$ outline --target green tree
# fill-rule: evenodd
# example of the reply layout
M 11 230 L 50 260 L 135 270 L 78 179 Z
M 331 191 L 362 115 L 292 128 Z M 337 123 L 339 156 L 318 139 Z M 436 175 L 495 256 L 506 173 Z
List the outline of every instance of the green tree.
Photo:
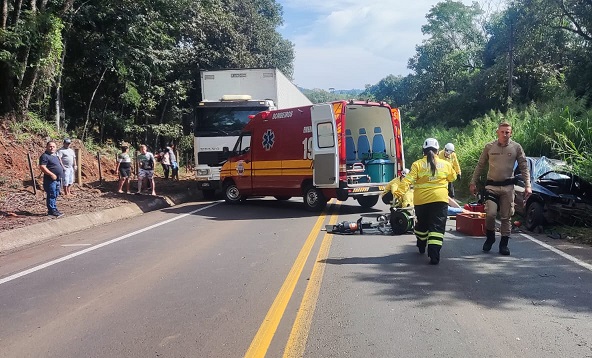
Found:
M 74 0 L 57 1 L 37 0 L 26 2 L 19 0 L 3 0 L 2 5 L 3 10 L 0 19 L 0 114 L 14 113 L 21 115 L 26 113 L 32 101 L 44 101 L 47 97 L 47 93 L 53 82 L 55 75 L 59 69 L 62 47 L 62 32 L 64 20 L 72 10 Z
M 179 123 L 199 98 L 199 69 L 210 69 L 246 67 L 277 67 L 289 75 L 292 71 L 293 45 L 282 38 L 275 29 L 281 22 L 281 7 L 272 1 L 209 1 L 171 0 L 145 1 L 100 0 L 89 4 L 78 12 L 67 35 L 67 53 L 64 71 L 64 101 L 68 106 L 68 128 L 79 131 L 81 135 L 91 134 L 101 141 L 111 137 L 120 138 L 126 135 L 134 137 L 133 141 L 148 142 L 154 140 L 155 144 L 170 132 L 165 125 Z
M 422 32 L 430 37 L 416 48 L 417 53 L 409 62 L 409 68 L 415 72 L 414 85 L 415 92 L 414 105 L 421 123 L 437 122 L 453 126 L 460 125 L 467 122 L 472 118 L 471 114 L 474 108 L 467 106 L 466 98 L 463 94 L 464 89 L 470 86 L 472 78 L 482 69 L 482 54 L 485 37 L 481 30 L 478 22 L 481 11 L 477 3 L 468 6 L 456 1 L 447 0 L 434 6 L 427 15 L 428 24 L 422 27 Z
M 414 76 L 410 75 L 405 77 L 398 75 L 400 76 L 389 75 L 381 80 L 375 85 L 369 87 L 363 92 L 361 96 L 366 98 L 370 98 L 377 101 L 383 101 L 388 103 L 392 106 L 397 107 L 407 106 L 413 101 L 413 86 Z

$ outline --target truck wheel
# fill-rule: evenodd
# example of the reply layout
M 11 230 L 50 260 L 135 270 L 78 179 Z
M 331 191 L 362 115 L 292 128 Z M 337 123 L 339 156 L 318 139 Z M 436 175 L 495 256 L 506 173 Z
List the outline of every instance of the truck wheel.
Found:
M 227 184 L 226 183 L 224 191 L 225 195 L 225 202 L 231 204 L 235 204 L 240 202 L 243 201 L 243 197 L 238 188 L 234 182 L 231 182 Z
M 209 189 L 205 190 L 202 190 L 203 195 L 204 199 L 209 200 L 214 199 L 215 197 L 215 190 Z
M 325 197 L 320 189 L 313 187 L 307 187 L 305 190 L 303 199 L 306 210 L 313 212 L 319 212 L 323 210 L 326 206 L 327 202 Z
M 543 224 L 544 220 L 542 203 L 536 202 L 531 202 L 527 207 L 525 213 L 525 225 L 528 230 L 533 231 L 537 227 Z
M 285 201 L 290 199 L 292 197 L 288 196 L 274 196 L 275 199 L 281 201 Z
M 366 208 L 370 208 L 377 204 L 379 197 L 378 195 L 375 195 L 371 196 L 362 196 L 357 198 L 358 202 L 362 207 Z

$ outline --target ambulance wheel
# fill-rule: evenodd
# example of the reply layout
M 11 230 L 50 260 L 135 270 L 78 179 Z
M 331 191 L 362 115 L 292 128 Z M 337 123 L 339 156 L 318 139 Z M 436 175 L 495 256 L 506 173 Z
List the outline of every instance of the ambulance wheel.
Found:
M 402 235 L 410 229 L 410 221 L 408 216 L 405 212 L 401 211 L 392 211 L 390 217 L 390 223 L 393 236 L 394 235 Z
M 290 199 L 292 197 L 288 196 L 274 196 L 275 199 L 279 201 L 285 201 Z
M 375 195 L 371 196 L 362 196 L 357 198 L 358 202 L 362 207 L 366 208 L 370 208 L 377 204 L 379 197 L 378 195 Z
M 235 204 L 244 201 L 243 197 L 238 188 L 234 182 L 230 182 L 225 185 L 224 193 L 225 195 L 225 202 L 231 204 Z
M 327 203 L 326 199 L 321 190 L 317 188 L 311 186 L 306 188 L 304 193 L 304 197 L 303 199 L 306 210 L 313 212 L 320 212 L 326 207 Z

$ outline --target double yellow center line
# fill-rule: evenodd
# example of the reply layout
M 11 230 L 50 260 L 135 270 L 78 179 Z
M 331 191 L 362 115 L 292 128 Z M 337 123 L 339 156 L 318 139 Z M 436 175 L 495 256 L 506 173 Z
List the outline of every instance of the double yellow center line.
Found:
M 297 283 L 327 215 L 324 211 L 319 217 L 316 222 L 277 295 L 245 355 L 246 358 L 259 357 L 265 357 L 268 349 L 295 289 Z M 321 263 L 327 256 L 331 244 L 332 234 L 325 234 L 308 284 L 299 310 L 284 352 L 284 357 L 299 357 L 303 354 L 307 337 L 319 292 L 325 265 Z M 337 221 L 339 204 L 331 204 L 332 214 L 328 224 L 332 225 Z

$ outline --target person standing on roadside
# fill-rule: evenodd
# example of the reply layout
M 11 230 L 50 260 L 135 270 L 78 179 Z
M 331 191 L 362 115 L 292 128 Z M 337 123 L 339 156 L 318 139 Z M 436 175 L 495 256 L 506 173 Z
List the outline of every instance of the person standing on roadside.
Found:
M 63 215 L 57 208 L 57 201 L 60 191 L 60 181 L 64 174 L 64 169 L 59 159 L 55 154 L 57 146 L 55 141 L 49 141 L 46 145 L 46 149 L 39 159 L 39 168 L 43 173 L 43 187 L 46 194 L 46 204 L 49 216 L 59 217 Z
M 131 158 L 129 154 L 129 146 L 126 142 L 121 145 L 121 152 L 118 156 L 116 172 L 118 172 L 120 177 L 118 185 L 118 193 L 123 193 L 123 186 L 125 182 L 126 188 L 126 193 L 130 195 L 130 187 L 131 165 Z
M 62 185 L 64 189 L 64 193 L 68 198 L 71 194 L 71 187 L 74 182 L 74 173 L 77 168 L 76 157 L 74 150 L 70 147 L 71 143 L 71 139 L 67 138 L 63 142 L 63 147 L 58 150 L 56 154 L 60 159 L 64 169 L 64 175 L 62 181 Z
M 165 150 L 161 149 L 159 153 L 159 158 L 163 169 L 164 179 L 168 180 L 170 172 L 171 166 L 170 157 L 168 148 L 163 149 Z
M 138 180 L 138 189 L 137 194 L 141 194 L 141 189 L 144 178 L 148 179 L 151 185 L 152 195 L 156 195 L 155 190 L 154 175 L 154 171 L 155 159 L 153 154 L 147 150 L 147 146 L 143 144 L 140 147 L 140 153 L 137 158 L 139 167 Z
M 443 242 L 446 225 L 448 206 L 448 183 L 456 180 L 456 173 L 449 162 L 438 158 L 439 142 L 433 138 L 427 138 L 422 145 L 424 157 L 413 163 L 410 171 L 401 182 L 393 195 L 401 202 L 404 195 L 412 184 L 414 185 L 413 199 L 416 221 L 414 232 L 416 236 L 416 243 L 420 254 L 425 253 L 427 247 L 430 264 L 437 265 L 440 260 L 440 252 Z
M 489 252 L 495 242 L 495 220 L 499 210 L 501 225 L 500 230 L 501 238 L 498 252 L 503 255 L 511 255 L 508 246 L 511 229 L 511 218 L 514 213 L 514 166 L 516 162 L 525 182 L 524 201 L 532 194 L 528 165 L 523 149 L 520 144 L 510 139 L 512 135 L 512 126 L 507 122 L 501 122 L 496 132 L 498 139 L 486 144 L 481 154 L 470 183 L 469 189 L 472 194 L 477 194 L 476 184 L 483 169 L 488 164 L 485 201 L 486 217 L 486 240 L 483 245 L 482 251 Z
M 438 157 L 447 161 L 451 164 L 457 175 L 457 180 L 461 180 L 461 171 L 460 167 L 455 150 L 454 144 L 450 143 L 446 143 L 445 148 L 438 153 Z M 454 199 L 455 195 L 454 186 L 452 182 L 448 184 L 449 197 Z
M 167 147 L 167 151 L 169 155 L 170 164 L 171 168 L 171 179 L 174 180 L 179 180 L 178 173 L 179 168 L 175 152 L 176 146 L 172 143 Z

